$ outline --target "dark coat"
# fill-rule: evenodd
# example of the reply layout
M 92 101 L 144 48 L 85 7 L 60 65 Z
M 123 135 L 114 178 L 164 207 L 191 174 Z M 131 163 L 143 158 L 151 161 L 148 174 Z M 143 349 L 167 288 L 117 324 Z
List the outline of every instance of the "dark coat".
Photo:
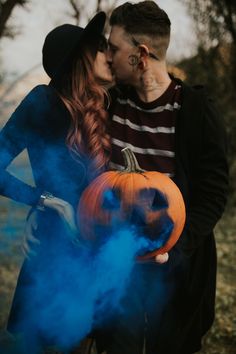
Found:
M 217 265 L 215 240 L 213 230 L 223 213 L 227 199 L 228 185 L 228 172 L 225 129 L 222 119 L 218 114 L 211 100 L 203 87 L 189 87 L 180 82 L 183 87 L 182 105 L 178 117 L 176 129 L 176 176 L 175 180 L 182 192 L 185 200 L 187 217 L 183 233 L 170 255 L 170 264 L 175 269 L 176 264 L 183 264 L 177 295 L 165 311 L 163 323 L 163 331 L 160 335 L 160 348 L 163 348 L 163 353 L 193 353 L 201 348 L 201 338 L 211 326 L 214 320 L 215 304 L 216 276 Z
M 163 265 L 143 265 L 140 274 L 145 274 L 146 280 L 146 295 L 141 294 L 142 298 L 151 299 L 156 303 L 155 308 L 164 306 L 161 311 L 155 311 L 159 319 L 153 326 L 150 353 L 167 354 L 188 354 L 200 350 L 202 337 L 213 323 L 215 307 L 216 273 L 216 248 L 213 230 L 222 215 L 226 203 L 228 187 L 228 168 L 226 156 L 226 141 L 224 125 L 222 119 L 217 113 L 211 100 L 203 87 L 190 87 L 177 80 L 182 86 L 182 97 L 181 108 L 177 116 L 175 139 L 175 155 L 176 173 L 174 179 L 182 192 L 186 205 L 186 222 L 184 230 L 179 240 L 175 246 L 169 253 L 169 261 Z M 128 309 L 132 308 L 133 304 L 137 304 L 137 312 L 143 303 L 135 295 L 135 286 L 138 290 L 137 275 L 130 286 L 130 293 L 124 301 Z M 121 91 L 111 90 L 114 105 L 117 95 L 125 97 L 126 91 L 123 87 Z M 158 296 L 161 291 L 156 287 L 160 279 L 164 290 L 162 295 Z M 123 339 L 114 337 L 114 342 L 119 343 Z M 133 325 L 137 325 L 138 317 L 132 317 L 136 319 Z M 98 344 L 103 336 L 98 337 Z M 134 335 L 135 329 L 129 333 Z M 111 331 L 109 341 L 113 335 Z M 111 106 L 111 116 L 112 114 L 113 106 Z M 161 296 L 166 299 L 161 301 Z M 154 306 L 152 311 L 155 315 Z

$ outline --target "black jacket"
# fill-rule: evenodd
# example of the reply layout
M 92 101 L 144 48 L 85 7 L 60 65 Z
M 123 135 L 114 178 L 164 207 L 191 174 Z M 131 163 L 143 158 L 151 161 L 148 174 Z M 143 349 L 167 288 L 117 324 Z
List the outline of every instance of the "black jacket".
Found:
M 223 213 L 227 198 L 228 186 L 228 169 L 226 153 L 226 139 L 224 125 L 223 121 L 215 109 L 211 99 L 207 95 L 203 87 L 192 88 L 183 84 L 183 90 L 182 105 L 178 118 L 176 130 L 176 162 L 177 166 L 176 181 L 183 193 L 187 208 L 187 219 L 185 229 L 180 241 L 179 246 L 186 254 L 199 247 L 206 237 L 212 233 L 213 229 Z
M 166 353 L 193 352 L 200 349 L 201 338 L 210 327 L 214 319 L 217 263 L 215 242 L 213 229 L 221 217 L 225 207 L 228 191 L 228 170 L 226 144 L 226 138 L 223 120 L 218 114 L 211 100 L 203 87 L 189 87 L 181 83 L 183 88 L 182 106 L 179 115 L 176 128 L 176 163 L 177 167 L 176 180 L 184 196 L 187 216 L 184 230 L 173 251 L 173 265 L 178 262 L 175 257 L 181 259 L 184 265 L 181 280 L 179 284 L 179 292 L 166 312 L 166 321 L 169 331 L 175 330 L 175 340 L 168 344 Z M 165 335 L 160 335 L 163 348 L 166 348 L 165 339 L 167 339 Z

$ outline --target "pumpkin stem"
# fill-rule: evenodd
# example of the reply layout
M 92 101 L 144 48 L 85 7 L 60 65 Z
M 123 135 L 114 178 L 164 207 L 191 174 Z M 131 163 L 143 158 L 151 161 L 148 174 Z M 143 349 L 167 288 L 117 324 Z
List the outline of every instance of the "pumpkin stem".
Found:
M 146 171 L 142 169 L 141 168 L 139 165 L 134 153 L 133 152 L 129 147 L 127 147 L 121 150 L 124 159 L 125 165 L 125 169 L 121 172 L 131 173 L 129 172 L 142 173 Z

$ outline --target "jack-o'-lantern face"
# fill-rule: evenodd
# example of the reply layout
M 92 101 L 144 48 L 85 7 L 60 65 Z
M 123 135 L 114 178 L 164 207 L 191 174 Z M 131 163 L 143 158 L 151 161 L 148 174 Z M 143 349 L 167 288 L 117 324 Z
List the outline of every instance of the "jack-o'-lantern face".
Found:
M 178 188 L 172 180 L 164 174 L 152 171 L 146 172 L 140 169 L 132 152 L 126 150 L 126 170 L 121 172 L 115 171 L 109 171 L 104 173 L 95 179 L 87 188 L 82 195 L 78 210 L 79 223 L 82 237 L 95 240 L 100 234 L 104 237 L 108 237 L 112 230 L 116 229 L 125 223 L 133 224 L 137 231 L 138 235 L 146 237 L 153 241 L 156 249 L 143 250 L 142 255 L 138 258 L 145 259 L 166 252 L 176 243 L 182 231 L 185 220 L 185 209 L 182 196 Z

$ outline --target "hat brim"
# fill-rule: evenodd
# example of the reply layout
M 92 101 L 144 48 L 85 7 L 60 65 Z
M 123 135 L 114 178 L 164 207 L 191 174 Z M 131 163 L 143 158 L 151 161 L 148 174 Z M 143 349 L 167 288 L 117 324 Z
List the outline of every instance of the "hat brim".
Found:
M 93 17 L 84 29 L 81 39 L 89 37 L 92 35 L 102 34 L 105 24 L 106 20 L 106 16 L 105 12 L 99 12 Z
M 60 76 L 69 66 L 71 62 L 74 53 L 86 43 L 90 40 L 97 37 L 102 34 L 105 24 L 106 20 L 106 16 L 105 12 L 99 12 L 92 18 L 84 29 L 82 34 L 78 39 L 78 40 L 71 49 L 66 55 L 63 59 L 55 73 L 51 79 L 51 83 L 57 80 Z

